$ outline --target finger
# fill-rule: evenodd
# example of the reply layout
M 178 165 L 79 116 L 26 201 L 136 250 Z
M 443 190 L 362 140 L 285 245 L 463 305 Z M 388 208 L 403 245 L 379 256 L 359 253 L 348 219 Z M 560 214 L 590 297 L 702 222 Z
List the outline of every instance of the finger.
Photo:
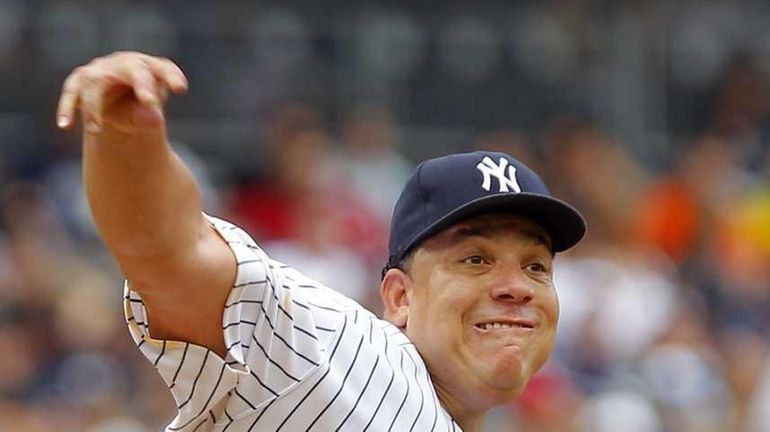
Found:
M 117 84 L 127 85 L 126 77 L 117 71 L 113 70 L 109 67 L 108 63 L 101 59 L 96 59 L 82 69 L 80 81 L 80 109 L 85 131 L 88 133 L 95 134 L 99 133 L 102 127 L 106 93 Z
M 161 101 L 161 102 L 164 106 L 168 98 L 169 92 L 169 87 L 168 87 L 164 85 L 158 84 L 158 91 L 160 95 Z
M 179 66 L 175 63 L 167 58 L 155 57 L 142 53 L 138 53 L 138 58 L 148 66 L 157 79 L 161 81 L 175 93 L 181 94 L 186 92 L 188 87 L 188 81 L 186 77 Z
M 66 129 L 70 128 L 74 123 L 74 119 L 76 115 L 77 105 L 79 101 L 80 85 L 80 70 L 76 68 L 67 78 L 64 82 L 60 98 L 57 107 L 57 116 L 56 120 L 58 128 Z
M 96 82 L 92 82 L 83 89 L 81 96 L 81 112 L 85 132 L 92 134 L 98 134 L 102 126 L 102 115 L 104 92 L 103 87 Z
M 181 68 L 172 61 L 168 59 L 159 59 L 159 60 L 155 69 L 157 77 L 164 81 L 173 92 L 179 94 L 185 93 L 187 91 L 189 83 Z
M 141 103 L 147 106 L 154 107 L 160 104 L 161 96 L 158 92 L 158 88 L 155 76 L 152 72 L 150 65 L 143 60 L 137 60 L 129 63 L 127 71 L 130 78 L 133 90 L 136 97 Z

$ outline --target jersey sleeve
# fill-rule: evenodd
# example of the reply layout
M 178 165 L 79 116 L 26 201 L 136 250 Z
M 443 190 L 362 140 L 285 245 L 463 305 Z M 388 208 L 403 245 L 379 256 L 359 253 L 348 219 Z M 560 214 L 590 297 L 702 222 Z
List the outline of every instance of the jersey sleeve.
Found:
M 291 389 L 327 361 L 327 347 L 334 341 L 345 310 L 358 305 L 323 287 L 291 268 L 270 259 L 246 232 L 223 220 L 207 216 L 210 224 L 228 244 L 237 261 L 236 278 L 224 307 L 222 327 L 227 354 L 224 359 L 206 348 L 185 342 L 159 340 L 150 337 L 147 314 L 141 297 L 126 282 L 124 310 L 130 333 L 143 354 L 156 368 L 170 389 L 178 407 L 177 416 L 166 430 L 192 430 L 203 422 L 222 414 L 234 417 L 240 411 L 257 409 Z M 216 412 L 229 406 L 231 411 Z M 235 403 L 229 403 L 228 399 L 235 399 Z

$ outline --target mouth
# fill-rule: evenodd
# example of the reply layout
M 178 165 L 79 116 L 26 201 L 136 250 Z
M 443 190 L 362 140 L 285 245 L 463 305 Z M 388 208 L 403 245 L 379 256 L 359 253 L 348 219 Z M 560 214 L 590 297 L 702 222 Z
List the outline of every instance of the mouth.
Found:
M 531 330 L 535 328 L 535 324 L 533 321 L 525 319 L 506 319 L 504 320 L 499 320 L 479 322 L 474 324 L 474 327 L 482 331 L 488 332 L 491 331 L 498 331 L 516 329 Z

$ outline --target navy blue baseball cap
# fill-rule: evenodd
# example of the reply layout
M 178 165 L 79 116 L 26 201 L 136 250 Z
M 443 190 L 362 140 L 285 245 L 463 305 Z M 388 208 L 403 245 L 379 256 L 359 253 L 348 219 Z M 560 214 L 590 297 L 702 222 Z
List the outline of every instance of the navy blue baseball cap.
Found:
M 453 154 L 428 160 L 419 165 L 406 184 L 395 206 L 391 222 L 388 263 L 383 271 L 395 267 L 416 247 L 429 237 L 458 222 L 477 215 L 494 212 L 519 214 L 542 226 L 550 236 L 553 253 L 562 252 L 577 244 L 586 232 L 586 223 L 580 212 L 570 205 L 552 196 L 544 183 L 534 171 L 508 154 L 496 152 L 478 151 L 470 153 Z

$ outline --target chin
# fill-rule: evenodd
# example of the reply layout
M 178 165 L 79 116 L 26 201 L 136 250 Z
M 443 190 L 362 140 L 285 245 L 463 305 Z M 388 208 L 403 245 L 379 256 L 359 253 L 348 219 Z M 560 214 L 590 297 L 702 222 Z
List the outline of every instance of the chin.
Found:
M 534 365 L 530 359 L 523 359 L 518 355 L 508 355 L 504 356 L 498 356 L 492 364 L 487 363 L 485 378 L 491 394 L 502 402 L 506 402 L 517 398 L 523 393 L 529 380 L 542 366 L 543 362 L 537 361 Z
M 488 383 L 483 390 L 479 389 L 476 390 L 476 402 L 485 409 L 489 409 L 510 403 L 517 399 L 523 392 L 526 386 L 526 382 L 522 382 L 508 387 L 499 385 L 501 384 L 497 383 L 492 384 Z
M 518 377 L 499 377 L 491 383 L 492 392 L 496 394 L 496 397 L 505 401 L 517 398 L 524 390 L 528 381 L 528 378 Z

